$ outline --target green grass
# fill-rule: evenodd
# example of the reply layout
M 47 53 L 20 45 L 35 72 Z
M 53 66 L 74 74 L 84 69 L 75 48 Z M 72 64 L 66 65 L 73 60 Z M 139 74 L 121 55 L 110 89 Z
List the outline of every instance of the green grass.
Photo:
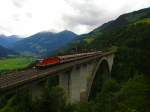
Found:
M 0 112 L 9 112 L 13 110 L 13 108 L 11 108 L 12 106 L 13 101 L 15 97 L 14 96 L 10 98 L 5 106 L 1 109 L 0 108 Z
M 150 24 L 150 18 L 145 18 L 145 19 L 137 21 L 135 24 L 143 23 Z
M 31 64 L 34 60 L 33 58 L 29 57 L 14 57 L 12 58 L 13 57 L 9 58 L 0 59 L 0 71 L 8 71 L 21 69 L 25 68 Z
M 87 43 L 88 44 L 89 44 L 95 39 L 91 38 L 87 38 L 85 39 L 84 39 Z

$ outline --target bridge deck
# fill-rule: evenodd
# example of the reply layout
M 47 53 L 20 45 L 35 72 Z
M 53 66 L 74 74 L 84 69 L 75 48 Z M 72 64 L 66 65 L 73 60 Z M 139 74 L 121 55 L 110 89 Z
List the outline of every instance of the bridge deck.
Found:
M 108 53 L 104 53 L 100 55 L 101 54 L 92 57 L 88 57 L 80 60 L 77 60 L 70 62 L 56 65 L 46 69 L 41 70 L 37 69 L 30 69 L 23 71 L 18 72 L 9 74 L 8 75 L 0 76 L 0 91 L 4 91 L 10 89 L 24 84 L 38 79 L 46 77 L 51 75 L 55 75 L 54 74 L 63 70 L 65 70 L 75 65 L 79 65 L 83 63 L 87 62 L 91 60 L 101 58 L 103 56 L 108 55 L 113 53 L 111 52 L 106 52 Z

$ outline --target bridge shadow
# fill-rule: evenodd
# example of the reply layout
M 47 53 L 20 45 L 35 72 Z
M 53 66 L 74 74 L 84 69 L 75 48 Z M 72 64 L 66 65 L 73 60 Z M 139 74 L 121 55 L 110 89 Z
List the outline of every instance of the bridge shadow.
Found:
M 91 88 L 89 95 L 89 99 L 88 97 L 89 100 L 95 98 L 98 92 L 100 92 L 103 84 L 106 80 L 110 79 L 110 75 L 108 62 L 105 60 L 103 60 L 100 64 L 98 69 L 95 75 Z

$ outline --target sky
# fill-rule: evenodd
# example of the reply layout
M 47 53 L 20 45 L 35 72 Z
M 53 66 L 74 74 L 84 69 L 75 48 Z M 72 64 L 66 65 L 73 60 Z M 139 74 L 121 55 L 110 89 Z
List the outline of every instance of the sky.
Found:
M 68 30 L 72 31 L 78 34 L 88 33 L 97 27 L 111 20 L 116 19 L 119 15 L 137 10 L 148 7 L 150 7 L 150 0 L 0 0 L 0 34 L 11 35 L 29 36 L 38 32 L 45 31 L 60 32 L 58 31 Z

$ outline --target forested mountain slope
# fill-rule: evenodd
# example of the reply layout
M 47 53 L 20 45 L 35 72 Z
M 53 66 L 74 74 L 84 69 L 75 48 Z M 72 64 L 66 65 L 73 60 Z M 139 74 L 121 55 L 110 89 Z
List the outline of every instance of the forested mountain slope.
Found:
M 17 53 L 16 52 L 9 49 L 5 48 L 1 46 L 0 47 L 0 59 L 2 57 L 6 57 L 10 55 L 17 55 Z
M 93 112 L 150 112 L 150 107 L 147 105 L 150 105 L 150 101 L 146 100 L 150 98 L 150 68 L 150 51 L 149 53 L 150 47 L 150 8 L 142 9 L 142 10 L 120 16 L 119 18 L 113 21 L 109 22 L 98 28 L 88 34 L 84 35 L 81 40 L 79 40 L 72 44 L 72 49 L 78 48 L 78 51 L 82 51 L 84 49 L 108 50 L 109 48 L 113 48 L 117 49 L 117 51 L 113 68 L 111 76 L 113 80 L 105 80 L 101 87 L 97 84 L 95 88 L 100 91 L 93 91 L 97 93 L 94 99 L 93 97 L 88 105 Z M 86 108 L 81 108 L 84 109 Z
M 61 50 L 59 51 L 63 50 L 63 47 L 67 46 L 68 43 L 76 39 L 75 37 L 77 36 L 76 34 L 70 31 L 64 30 L 66 31 L 58 32 L 60 33 L 45 32 L 41 32 L 33 35 L 29 37 L 25 38 L 20 41 L 16 42 L 12 47 L 9 48 L 13 48 L 12 49 L 23 54 L 29 55 L 33 55 L 42 56 L 52 54 L 55 52 Z
M 22 38 L 19 37 L 15 35 L 10 36 L 0 35 L 0 45 L 4 47 L 8 48 L 14 44 L 16 42 L 22 39 Z

